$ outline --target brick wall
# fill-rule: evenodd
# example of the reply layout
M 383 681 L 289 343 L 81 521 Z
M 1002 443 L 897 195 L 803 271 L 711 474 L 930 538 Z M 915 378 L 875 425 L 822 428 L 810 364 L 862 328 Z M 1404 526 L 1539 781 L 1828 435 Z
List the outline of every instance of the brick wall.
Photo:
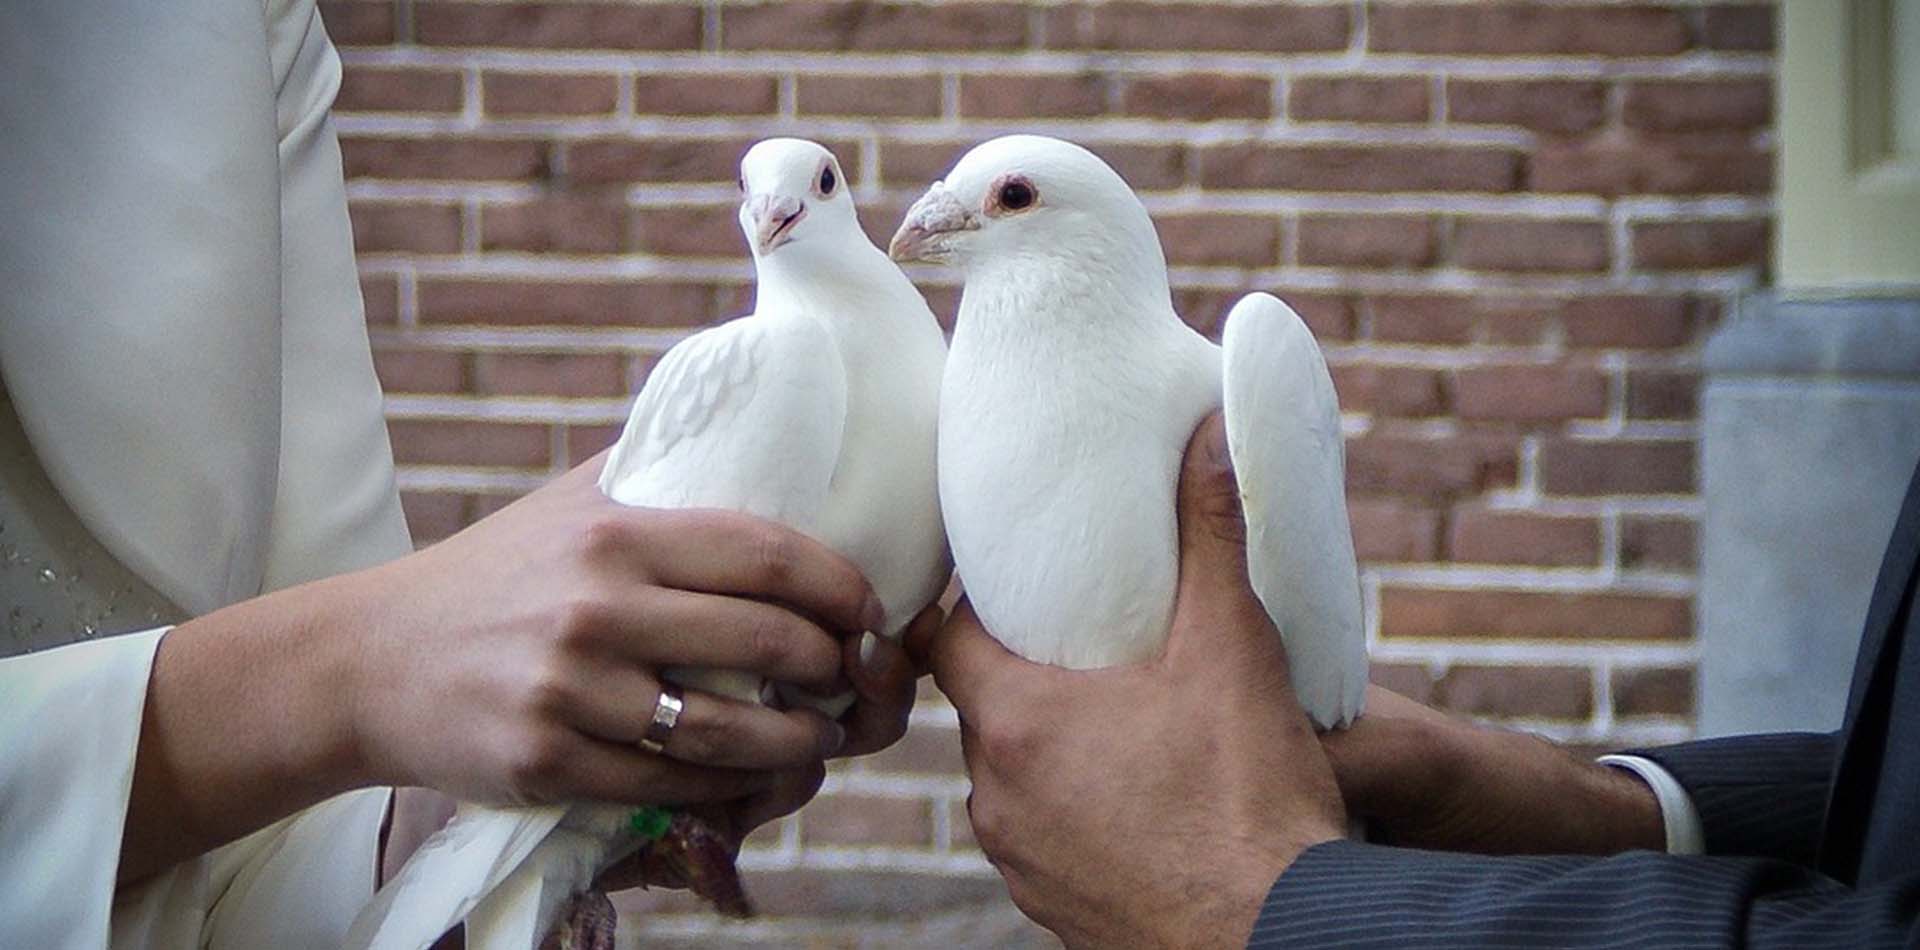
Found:
M 1698 347 L 1740 292 L 1765 282 L 1771 212 L 1771 7 L 1689 3 L 917 4 L 532 3 L 344 0 L 321 5 L 348 67 L 338 106 L 361 270 L 409 517 L 422 544 L 449 534 L 609 443 L 655 356 L 688 330 L 742 311 L 750 272 L 732 214 L 736 158 L 754 138 L 802 133 L 835 147 L 882 242 L 908 201 L 972 142 L 1001 131 L 1040 130 L 1073 137 L 1106 156 L 1138 187 L 1162 228 L 1183 313 L 1209 332 L 1237 292 L 1272 289 L 1301 309 L 1326 349 L 1348 417 L 1350 493 L 1379 680 L 1438 705 L 1595 747 L 1686 736 L 1693 702 Z M 835 771 L 818 803 L 755 839 L 746 860 L 771 920 L 722 929 L 676 900 L 638 899 L 651 945 L 680 946 L 719 932 L 729 946 L 1004 945 L 1031 938 L 1000 903 L 993 874 L 969 842 L 952 712 L 930 690 L 902 747 Z M 957 299 L 946 274 L 917 274 L 943 317 Z

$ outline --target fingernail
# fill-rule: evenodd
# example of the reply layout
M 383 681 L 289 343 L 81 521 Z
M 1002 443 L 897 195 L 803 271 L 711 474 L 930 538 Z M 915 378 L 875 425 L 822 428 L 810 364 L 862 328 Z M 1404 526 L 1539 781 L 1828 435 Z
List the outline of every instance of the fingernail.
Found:
M 884 607 L 876 594 L 869 593 L 863 607 L 861 615 L 862 629 L 867 631 L 883 629 L 886 617 Z
M 830 756 L 836 754 L 846 745 L 847 737 L 845 728 L 836 722 L 828 721 L 827 742 L 823 754 Z
M 875 672 L 872 668 L 878 640 L 876 634 L 869 630 L 862 633 L 858 649 L 858 655 L 861 666 L 869 672 Z

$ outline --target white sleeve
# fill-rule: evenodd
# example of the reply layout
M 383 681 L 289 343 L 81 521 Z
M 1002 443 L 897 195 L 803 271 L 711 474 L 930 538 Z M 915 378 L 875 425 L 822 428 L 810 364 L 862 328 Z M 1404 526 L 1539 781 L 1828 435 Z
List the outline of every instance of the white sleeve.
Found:
M 1605 755 L 1596 760 L 1600 764 L 1632 772 L 1649 786 L 1657 798 L 1665 827 L 1667 853 L 1678 855 L 1699 855 L 1705 853 L 1703 825 L 1696 808 L 1682 785 L 1665 769 L 1650 759 L 1628 755 Z
M 0 947 L 95 948 L 106 945 L 123 828 L 150 666 L 164 628 L 0 660 L 0 881 Z

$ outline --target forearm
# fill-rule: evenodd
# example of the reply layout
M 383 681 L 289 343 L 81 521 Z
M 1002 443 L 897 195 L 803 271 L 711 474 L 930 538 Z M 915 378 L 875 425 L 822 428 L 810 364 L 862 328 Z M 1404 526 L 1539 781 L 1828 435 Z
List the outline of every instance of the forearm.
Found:
M 134 881 L 235 839 L 333 795 L 374 782 L 357 750 L 352 722 L 354 648 L 336 612 L 346 601 L 338 578 L 270 594 L 183 623 L 167 634 L 158 647 L 147 691 L 121 853 L 119 881 Z

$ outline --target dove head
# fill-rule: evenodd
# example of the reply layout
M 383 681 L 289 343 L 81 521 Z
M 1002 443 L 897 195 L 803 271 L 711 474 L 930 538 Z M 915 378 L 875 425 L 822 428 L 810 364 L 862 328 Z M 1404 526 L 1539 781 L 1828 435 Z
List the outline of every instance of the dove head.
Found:
M 895 261 L 923 261 L 950 264 L 964 271 L 969 285 L 982 278 L 1045 282 L 1050 278 L 1084 281 L 1121 293 L 1167 296 L 1165 258 L 1148 212 L 1125 181 L 1099 157 L 1074 143 L 1037 135 L 1011 135 L 984 142 L 966 153 L 943 180 L 935 183 L 911 208 L 888 248 Z
M 752 145 L 741 161 L 739 182 L 743 197 L 738 216 L 756 262 L 770 261 L 777 252 L 782 258 L 832 255 L 849 236 L 865 237 L 860 231 L 848 184 L 837 160 L 829 150 L 814 142 L 791 138 L 773 138 Z

